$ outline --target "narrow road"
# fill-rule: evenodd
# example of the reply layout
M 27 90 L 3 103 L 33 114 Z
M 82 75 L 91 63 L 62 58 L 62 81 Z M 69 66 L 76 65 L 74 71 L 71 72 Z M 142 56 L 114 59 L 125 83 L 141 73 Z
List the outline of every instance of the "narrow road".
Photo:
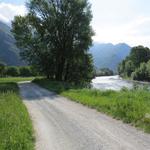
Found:
M 50 92 L 32 83 L 20 83 L 19 85 L 20 89 L 24 102 L 28 109 L 32 119 L 35 130 L 36 136 L 36 150 L 150 150 L 150 135 L 146 134 L 141 131 L 137 131 L 135 128 L 130 126 L 105 115 L 94 110 L 68 100 L 66 98 L 59 96 L 52 92 Z

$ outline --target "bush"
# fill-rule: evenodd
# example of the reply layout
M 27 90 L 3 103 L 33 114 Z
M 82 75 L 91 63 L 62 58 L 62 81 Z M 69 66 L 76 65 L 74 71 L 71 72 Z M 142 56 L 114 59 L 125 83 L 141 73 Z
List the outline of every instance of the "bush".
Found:
M 19 76 L 19 71 L 17 67 L 7 67 L 6 72 L 6 73 L 7 76 L 11 76 L 15 77 Z
M 6 67 L 0 64 L 0 76 L 5 76 L 3 75 L 8 76 L 15 77 L 19 76 L 24 77 L 30 77 L 39 75 L 39 74 L 35 68 L 30 66 L 24 66 L 20 67 L 10 66 Z
M 0 62 L 0 76 L 3 77 L 5 73 L 5 64 Z
M 147 64 L 147 67 L 148 79 L 150 82 L 150 59 Z
M 132 73 L 135 69 L 133 62 L 130 60 L 126 62 L 125 65 L 125 70 L 126 74 L 128 77 L 131 76 Z
M 141 63 L 140 67 L 134 72 L 133 72 L 131 76 L 132 76 L 133 80 L 138 80 L 139 81 L 143 80 L 144 81 L 148 81 L 148 74 L 147 67 L 146 63 Z
M 20 76 L 25 77 L 33 76 L 32 75 L 32 73 L 30 67 L 21 67 L 19 68 L 20 74 Z

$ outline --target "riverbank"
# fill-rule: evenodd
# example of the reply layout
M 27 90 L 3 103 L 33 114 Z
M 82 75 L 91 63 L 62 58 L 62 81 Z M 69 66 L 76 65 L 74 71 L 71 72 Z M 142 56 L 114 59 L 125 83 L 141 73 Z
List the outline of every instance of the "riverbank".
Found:
M 34 80 L 34 84 L 35 83 L 51 91 L 57 92 L 59 94 L 63 96 L 67 97 L 72 100 L 87 106 L 95 109 L 101 112 L 103 112 L 117 119 L 119 119 L 126 123 L 130 123 L 132 125 L 141 129 L 146 132 L 150 133 L 150 95 L 149 91 L 143 90 L 131 90 L 113 91 L 107 90 L 109 91 L 103 91 L 91 89 L 87 89 L 75 88 L 71 86 L 69 88 L 69 85 L 61 82 L 56 82 L 44 79 L 40 80 Z
M 126 78 L 120 77 L 121 79 L 129 82 L 133 82 L 133 83 L 137 84 L 150 85 L 150 82 L 144 81 L 140 81 L 134 80 L 130 78 Z

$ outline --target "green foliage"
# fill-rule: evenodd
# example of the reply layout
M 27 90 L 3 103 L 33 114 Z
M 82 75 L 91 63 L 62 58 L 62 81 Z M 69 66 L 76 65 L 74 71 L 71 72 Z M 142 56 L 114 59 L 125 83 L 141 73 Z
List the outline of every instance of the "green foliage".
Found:
M 75 87 L 68 85 L 67 86 L 61 82 L 54 82 L 46 80 L 42 79 L 44 80 L 35 80 L 34 82 L 38 84 L 43 87 L 56 92 L 71 99 L 72 100 L 92 108 L 94 108 L 100 111 L 110 115 L 118 119 L 120 119 L 127 123 L 131 123 L 133 125 L 142 129 L 146 132 L 150 133 L 150 116 L 149 118 L 150 112 L 150 95 L 149 91 L 140 89 L 133 90 L 129 90 L 125 89 L 119 92 L 111 91 L 103 91 L 88 89 L 84 89 L 80 87 Z
M 150 52 L 149 48 L 141 46 L 137 46 L 139 47 L 133 47 L 130 54 L 129 59 L 132 60 L 133 64 L 137 67 L 139 67 L 141 63 L 145 62 L 149 62 L 147 61 L 150 60 Z
M 23 103 L 21 99 L 19 94 L 19 90 L 17 84 L 13 83 L 0 83 L 0 150 L 33 150 L 34 148 L 34 141 L 33 130 L 30 118 L 26 108 Z
M 150 59 L 147 64 L 147 66 L 148 78 L 150 81 Z
M 9 76 L 15 77 L 19 76 L 19 71 L 17 67 L 11 66 L 12 67 L 7 67 L 6 71 L 6 75 Z
M 119 74 L 124 77 L 128 77 L 134 79 L 132 80 L 146 81 L 150 81 L 150 49 L 142 46 L 137 46 L 139 47 L 133 47 L 129 56 L 124 60 L 122 62 L 119 66 L 118 69 Z
M 92 38 L 93 32 L 90 24 L 92 17 L 91 11 L 91 7 L 88 0 L 76 0 L 72 1 L 68 0 L 57 1 L 37 0 L 31 0 L 27 5 L 29 12 L 25 17 L 17 16 L 12 24 L 12 31 L 17 42 L 17 46 L 22 49 L 21 56 L 26 60 L 32 65 L 34 65 L 38 70 L 44 74 L 49 78 L 56 80 L 71 82 L 79 83 L 80 82 L 89 82 L 92 78 L 93 68 L 91 55 L 87 52 L 92 43 Z
M 67 82 L 52 81 L 48 79 L 42 78 L 43 79 L 37 78 L 35 78 L 32 82 L 36 83 L 48 89 L 58 93 L 61 93 L 66 90 L 73 89 L 80 89 L 84 87 L 89 87 L 89 84 L 82 84 L 78 85 L 80 84 L 77 85 L 73 83 L 72 84 Z
M 5 73 L 5 64 L 0 62 L 0 77 L 3 77 Z
M 21 67 L 19 68 L 20 74 L 20 76 L 24 77 L 28 77 L 32 76 L 31 68 L 29 67 Z
M 0 64 L 0 76 L 3 77 L 19 77 L 17 76 L 24 77 L 30 77 L 42 75 L 32 66 L 18 66 L 20 67 L 12 66 L 6 66 L 2 64 Z
M 131 76 L 132 73 L 135 69 L 135 67 L 132 61 L 130 60 L 126 62 L 125 65 L 125 70 L 126 74 L 128 77 Z
M 148 74 L 147 67 L 146 63 L 141 63 L 139 68 L 135 70 L 136 71 L 131 74 L 133 75 L 131 75 L 134 80 L 137 80 L 142 81 L 143 80 L 148 81 L 149 79 Z

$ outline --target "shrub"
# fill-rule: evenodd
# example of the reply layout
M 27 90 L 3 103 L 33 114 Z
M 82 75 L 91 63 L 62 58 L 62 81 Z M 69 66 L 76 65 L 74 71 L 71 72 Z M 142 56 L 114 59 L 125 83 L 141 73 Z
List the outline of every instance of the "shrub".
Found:
M 20 72 L 20 76 L 27 77 L 32 76 L 32 73 L 30 67 L 21 67 L 19 68 Z
M 147 67 L 146 63 L 141 63 L 140 67 L 134 72 L 133 72 L 131 76 L 132 76 L 133 80 L 139 80 L 137 81 L 143 80 L 144 81 L 148 81 L 148 74 Z
M 0 62 L 0 75 L 1 77 L 4 76 L 5 71 L 6 67 L 5 69 L 5 64 Z
M 17 67 L 16 67 L 10 66 L 12 67 L 7 67 L 6 74 L 7 76 L 11 76 L 15 77 L 19 76 L 19 71 Z

